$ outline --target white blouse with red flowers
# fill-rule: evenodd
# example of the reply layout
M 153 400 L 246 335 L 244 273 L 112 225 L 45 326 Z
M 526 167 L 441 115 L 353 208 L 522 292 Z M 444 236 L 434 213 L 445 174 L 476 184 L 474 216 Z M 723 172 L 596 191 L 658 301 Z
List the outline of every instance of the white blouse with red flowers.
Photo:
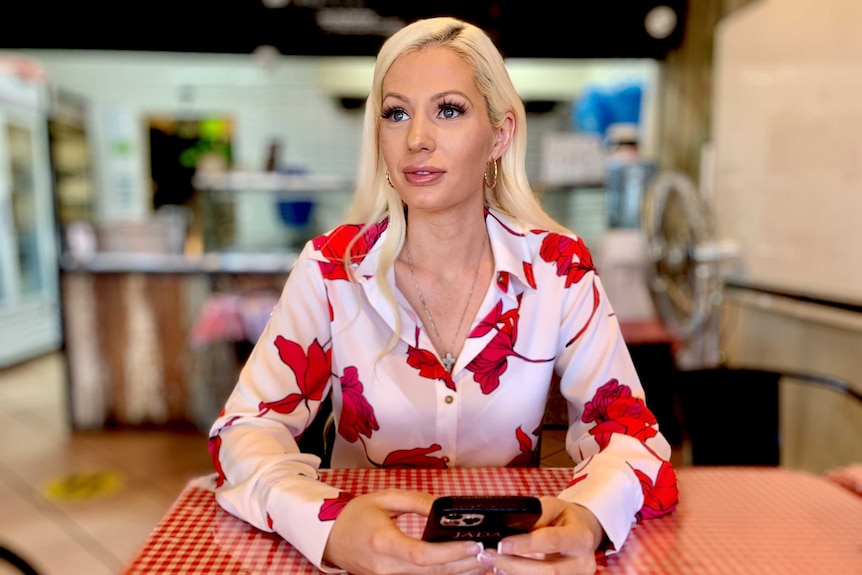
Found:
M 643 398 L 643 390 L 587 248 L 579 238 L 526 228 L 506 215 L 488 209 L 486 220 L 496 271 L 451 374 L 445 371 L 417 314 L 396 289 L 392 269 L 386 279 L 397 298 L 397 310 L 388 303 L 374 274 L 378 257 L 374 246 L 387 232 L 387 220 L 367 231 L 351 248 L 353 282 L 341 264 L 347 244 L 361 230 L 359 225 L 344 225 L 308 243 L 293 268 L 267 326 L 240 375 L 238 384 L 211 430 L 210 444 L 218 474 L 216 497 L 223 508 L 263 530 L 277 532 L 319 567 L 333 521 L 351 496 L 318 481 L 319 458 L 299 452 L 296 442 L 331 389 L 337 433 L 332 455 L 332 467 L 479 467 L 527 465 L 534 458 L 548 391 L 555 374 L 568 405 L 567 451 L 575 462 L 571 483 L 558 497 L 586 506 L 596 515 L 615 549 L 620 549 L 635 521 L 669 512 L 677 502 L 675 473 L 667 461 L 671 452 Z M 392 347 L 396 313 L 400 315 L 398 338 Z

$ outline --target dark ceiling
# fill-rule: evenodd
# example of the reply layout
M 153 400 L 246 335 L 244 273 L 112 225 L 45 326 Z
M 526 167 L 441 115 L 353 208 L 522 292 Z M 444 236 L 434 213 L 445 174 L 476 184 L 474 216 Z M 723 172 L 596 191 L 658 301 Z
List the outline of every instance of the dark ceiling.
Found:
M 438 15 L 453 15 L 473 22 L 487 30 L 506 57 L 559 58 L 662 58 L 682 40 L 687 0 L 564 0 L 472 2 L 468 0 L 438 0 L 434 3 L 386 0 L 158 0 L 97 2 L 91 1 L 19 0 L 0 9 L 0 48 L 172 51 L 214 53 L 250 53 L 262 45 L 272 45 L 285 55 L 374 55 L 387 35 L 413 19 Z M 644 23 L 648 13 L 657 6 L 667 6 L 676 14 L 677 24 L 664 39 L 648 35 Z

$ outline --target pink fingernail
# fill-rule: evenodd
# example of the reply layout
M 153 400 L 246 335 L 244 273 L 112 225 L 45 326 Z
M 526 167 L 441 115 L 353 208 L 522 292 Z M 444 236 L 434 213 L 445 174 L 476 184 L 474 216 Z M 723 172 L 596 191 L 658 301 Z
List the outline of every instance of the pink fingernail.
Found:
M 496 558 L 496 554 L 492 551 L 484 550 L 477 555 L 477 560 L 481 563 L 487 565 L 493 565 Z

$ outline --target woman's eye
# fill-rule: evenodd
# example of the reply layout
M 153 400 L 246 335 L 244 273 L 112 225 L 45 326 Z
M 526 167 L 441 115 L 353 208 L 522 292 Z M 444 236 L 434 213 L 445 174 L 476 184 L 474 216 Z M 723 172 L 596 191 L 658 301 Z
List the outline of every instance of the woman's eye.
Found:
M 406 113 L 407 112 L 400 108 L 391 108 L 384 111 L 382 115 L 384 119 L 393 120 L 391 121 L 399 122 L 404 120 L 408 117 Z
M 440 115 L 445 119 L 452 119 L 457 117 L 464 113 L 464 109 L 459 106 L 450 104 L 443 104 L 440 109 Z

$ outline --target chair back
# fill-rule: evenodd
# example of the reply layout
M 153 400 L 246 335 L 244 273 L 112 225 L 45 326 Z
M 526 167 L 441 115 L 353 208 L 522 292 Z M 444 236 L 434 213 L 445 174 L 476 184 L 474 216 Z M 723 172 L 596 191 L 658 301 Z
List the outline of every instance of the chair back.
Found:
M 39 575 L 39 574 L 35 567 L 20 555 L 11 549 L 0 544 L 0 565 L 6 563 L 24 575 Z M 0 566 L 0 573 L 4 573 L 7 571 Z
M 688 452 L 689 464 L 697 465 L 778 466 L 781 462 L 782 445 L 781 420 L 781 382 L 790 379 L 832 390 L 850 397 L 853 402 L 862 402 L 862 396 L 846 381 L 840 378 L 814 373 L 720 366 L 720 367 L 677 372 L 673 386 L 677 412 L 682 428 L 684 445 Z
M 318 455 L 321 459 L 321 468 L 329 468 L 331 464 L 332 447 L 335 437 L 335 430 L 331 395 L 327 395 L 321 404 L 318 412 L 310 425 L 303 433 L 298 442 L 298 446 L 302 452 Z

